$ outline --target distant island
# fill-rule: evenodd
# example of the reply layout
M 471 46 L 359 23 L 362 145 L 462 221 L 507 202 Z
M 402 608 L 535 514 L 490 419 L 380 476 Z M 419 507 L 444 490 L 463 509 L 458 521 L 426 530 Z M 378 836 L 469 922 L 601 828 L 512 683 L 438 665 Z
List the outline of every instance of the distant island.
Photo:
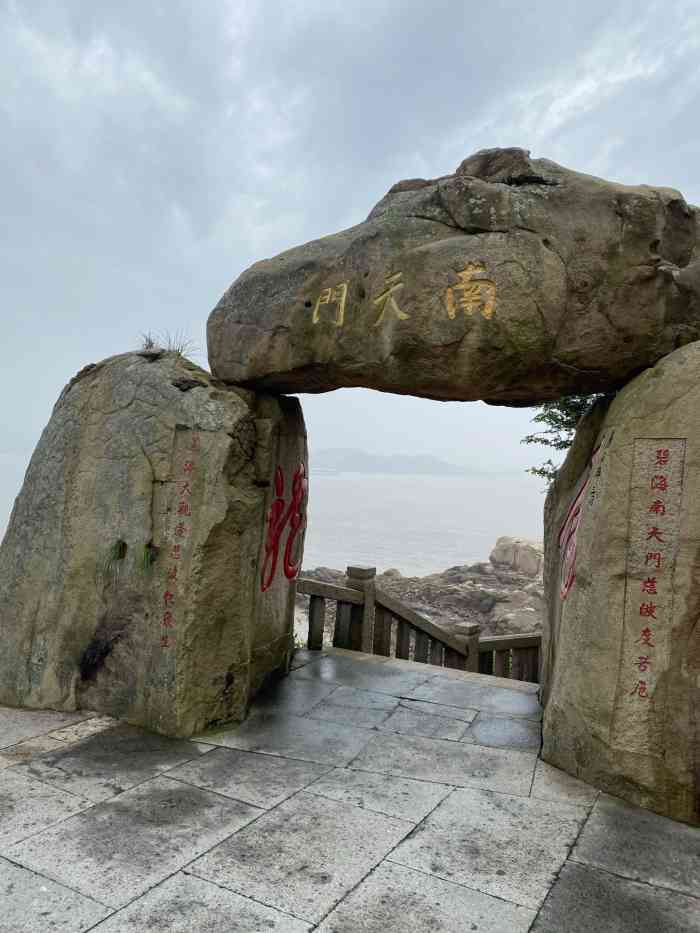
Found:
M 465 467 L 457 466 L 430 455 L 415 455 L 393 454 L 389 455 L 373 454 L 362 450 L 341 448 L 316 451 L 310 461 L 310 469 L 312 473 L 322 473 L 335 474 L 345 472 L 366 473 L 444 475 L 466 475 L 468 471 Z

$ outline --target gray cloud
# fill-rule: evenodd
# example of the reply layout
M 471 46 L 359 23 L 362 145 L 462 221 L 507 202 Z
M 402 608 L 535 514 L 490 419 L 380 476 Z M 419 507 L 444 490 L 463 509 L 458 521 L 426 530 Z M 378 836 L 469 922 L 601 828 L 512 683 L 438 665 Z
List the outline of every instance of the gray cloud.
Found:
M 486 146 L 519 145 L 572 167 L 631 183 L 645 182 L 678 186 L 690 201 L 700 202 L 699 139 L 694 130 L 700 95 L 700 12 L 695 2 L 544 2 L 538 3 L 393 0 L 289 0 L 144 3 L 133 0 L 5 0 L 0 3 L 0 178 L 4 220 L 0 246 L 4 348 L 2 391 L 5 430 L 0 451 L 6 479 L 0 498 L 1 527 L 37 437 L 63 384 L 84 364 L 133 346 L 142 331 L 187 331 L 203 348 L 206 315 L 233 278 L 254 260 L 359 221 L 398 178 L 445 174 L 470 152 Z M 491 465 L 522 466 L 533 458 L 516 441 L 528 428 L 528 413 L 348 393 L 304 401 L 313 441 L 322 446 L 357 445 L 397 450 L 430 449 L 466 463 L 478 448 Z

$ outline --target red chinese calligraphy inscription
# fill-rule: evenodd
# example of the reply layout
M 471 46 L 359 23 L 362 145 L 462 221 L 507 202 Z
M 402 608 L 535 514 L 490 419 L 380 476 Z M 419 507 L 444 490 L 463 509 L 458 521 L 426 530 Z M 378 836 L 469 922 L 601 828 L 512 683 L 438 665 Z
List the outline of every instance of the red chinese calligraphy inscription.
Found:
M 584 508 L 595 502 L 603 466 L 603 462 L 607 448 L 612 440 L 612 432 L 601 441 L 593 453 L 586 476 L 569 509 L 565 520 L 561 528 L 558 539 L 560 559 L 560 599 L 565 600 L 574 585 L 576 578 L 576 564 L 579 528 L 584 512 Z
M 659 693 L 664 682 L 661 675 L 668 669 L 673 616 L 673 580 L 679 536 L 686 442 L 682 439 L 636 438 L 634 448 L 629 503 L 629 525 L 626 567 L 624 616 L 616 703 L 612 729 L 615 744 L 628 749 L 634 736 L 634 750 L 653 755 L 663 746 L 660 733 L 663 728 L 664 695 Z
M 295 558 L 298 537 L 305 527 L 306 519 L 304 508 L 308 486 L 305 466 L 302 462 L 293 475 L 290 501 L 288 505 L 285 496 L 285 478 L 282 470 L 279 466 L 276 471 L 274 489 L 275 497 L 268 512 L 263 564 L 261 575 L 261 591 L 266 591 L 271 586 L 276 574 L 283 533 L 289 527 L 284 550 L 283 561 L 284 574 L 289 579 L 295 579 L 300 569 L 300 560 Z

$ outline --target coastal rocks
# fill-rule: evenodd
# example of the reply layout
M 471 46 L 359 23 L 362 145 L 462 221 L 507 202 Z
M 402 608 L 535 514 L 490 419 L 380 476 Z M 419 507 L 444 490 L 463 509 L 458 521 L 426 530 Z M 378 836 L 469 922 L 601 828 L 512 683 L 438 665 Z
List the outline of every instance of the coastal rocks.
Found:
M 489 563 L 453 567 L 443 572 L 421 577 L 405 577 L 397 570 L 392 568 L 377 576 L 376 581 L 381 589 L 405 603 L 451 634 L 461 634 L 460 626 L 467 624 L 479 624 L 482 637 L 500 635 L 540 632 L 544 613 L 544 599 L 541 576 L 533 576 L 512 570 L 505 565 L 495 566 Z M 316 568 L 302 571 L 304 577 L 344 586 L 345 576 L 342 571 L 328 568 Z M 307 598 L 299 595 L 297 599 L 297 636 L 302 638 L 307 622 Z M 329 639 L 332 634 L 333 619 L 329 619 Z
M 536 576 L 542 573 L 544 551 L 542 542 L 528 540 L 520 538 L 500 537 L 490 555 L 489 559 L 495 566 L 502 566 L 529 576 Z
M 216 722 L 243 718 L 251 698 L 270 672 L 286 670 L 292 642 L 294 576 L 301 559 L 304 532 L 306 445 L 301 409 L 295 399 L 271 398 L 224 386 L 177 354 L 155 350 L 113 357 L 80 372 L 63 391 L 34 454 L 0 550 L 0 704 L 38 708 L 98 710 L 169 735 L 189 735 Z
M 613 389 L 676 348 L 700 337 L 700 284 L 698 212 L 675 189 L 625 186 L 577 173 L 517 148 L 480 151 L 463 162 L 452 175 L 430 181 L 416 180 L 397 183 L 361 224 L 255 264 L 235 281 L 211 314 L 208 326 L 209 359 L 214 375 L 228 382 L 272 392 L 323 392 L 350 385 L 440 399 L 530 404 L 572 393 Z
M 600 405 L 581 423 L 573 446 L 548 497 L 546 508 L 546 584 L 549 613 L 543 636 L 545 709 L 543 759 L 617 796 L 679 820 L 700 823 L 700 514 L 696 506 L 700 496 L 700 343 L 693 343 L 670 355 L 627 385 L 609 406 Z

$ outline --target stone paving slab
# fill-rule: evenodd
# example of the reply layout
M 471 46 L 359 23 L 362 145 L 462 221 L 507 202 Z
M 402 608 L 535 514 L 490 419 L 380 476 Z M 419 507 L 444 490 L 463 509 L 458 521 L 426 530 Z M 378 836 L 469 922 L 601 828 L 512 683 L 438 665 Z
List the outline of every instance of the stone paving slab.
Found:
M 49 710 L 31 710 L 0 707 L 0 749 L 17 744 L 31 738 L 43 735 L 66 726 L 90 718 L 95 715 L 90 712 L 60 712 Z
M 283 711 L 289 714 L 302 714 L 307 712 L 335 690 L 337 686 L 312 679 L 292 679 L 288 677 L 276 682 L 255 697 L 255 709 L 263 711 Z
M 247 804 L 225 798 L 160 776 L 79 814 L 2 852 L 8 858 L 112 907 L 123 906 L 264 812 Z
M 385 861 L 354 890 L 317 928 L 320 933 L 411 933 L 415 931 L 433 931 L 441 933 L 464 933 L 477 930 L 481 933 L 527 933 L 535 914 L 532 910 L 502 901 L 479 892 Z
M 310 718 L 315 718 L 357 726 L 363 728 L 373 728 L 383 723 L 397 707 L 399 702 L 397 698 L 386 694 L 343 686 L 335 686 L 329 696 L 312 709 L 308 714 Z
M 13 746 L 5 747 L 0 754 L 0 771 L 18 764 L 28 762 L 48 752 L 64 749 L 66 744 L 60 740 L 56 740 L 49 735 L 45 735 L 26 740 Z
M 683 892 L 692 896 L 700 895 L 700 829 L 689 826 L 632 806 L 606 795 L 601 795 L 595 805 L 588 822 L 572 853 L 572 860 L 594 866 L 634 880 Z
M 437 715 L 428 714 L 418 709 L 412 709 L 400 707 L 379 727 L 380 731 L 392 732 L 404 735 L 430 737 L 455 741 L 462 739 L 469 727 L 468 723 L 455 719 Z
M 108 716 L 94 716 L 94 717 L 66 727 L 51 733 L 51 738 L 60 740 L 65 743 L 69 744 L 81 741 L 93 735 L 119 727 L 121 724 L 118 720 Z
M 510 748 L 531 751 L 538 753 L 541 745 L 541 723 L 526 719 L 515 719 L 503 716 L 494 716 L 480 712 L 462 738 L 464 742 L 498 748 Z
M 313 651 L 303 648 L 297 648 L 294 652 L 290 665 L 290 670 L 296 670 L 313 661 L 317 660 L 324 655 L 321 651 Z
M 307 792 L 416 823 L 420 821 L 453 790 L 448 786 L 398 778 L 392 776 L 345 769 L 335 769 L 306 788 Z
M 365 748 L 352 763 L 352 767 L 359 770 L 379 772 L 409 778 L 463 787 L 473 786 L 525 797 L 529 795 L 536 759 L 534 754 L 503 749 L 495 749 L 438 739 L 386 734 L 372 736 Z
M 595 788 L 561 770 L 538 759 L 535 770 L 535 774 L 531 796 L 539 799 L 564 801 L 583 806 L 592 807 L 598 798 L 600 792 Z
M 333 703 L 331 697 L 326 701 L 322 702 L 307 714 L 309 719 L 316 719 L 366 729 L 373 729 L 382 725 L 391 714 L 390 710 L 356 706 L 347 706 L 337 703 Z
M 325 702 L 329 704 L 339 705 L 347 707 L 362 708 L 384 711 L 390 713 L 397 708 L 399 701 L 396 697 L 383 693 L 379 693 L 367 690 L 344 686 L 336 686 Z
M 94 802 L 101 802 L 165 771 L 209 751 L 209 746 L 200 746 L 192 742 L 167 738 L 125 725 L 120 725 L 114 729 L 90 736 L 82 741 L 42 756 L 21 767 L 29 774 L 48 784 L 88 798 Z
M 468 723 L 472 722 L 478 713 L 478 709 L 462 709 L 423 701 L 415 700 L 401 699 L 398 704 L 404 708 L 426 714 L 464 722 Z
M 13 864 L 0 857 L 0 930 L 4 933 L 83 933 L 111 913 L 110 909 L 59 884 L 51 881 L 24 868 Z
M 250 804 L 265 809 L 270 809 L 330 771 L 330 766 L 219 747 L 201 758 L 169 771 L 167 776 Z
M 454 680 L 482 687 L 495 687 L 501 689 L 508 689 L 523 693 L 538 695 L 540 689 L 538 684 L 454 669 L 427 664 L 420 664 L 420 670 L 426 672 L 432 679 L 436 678 L 440 680 Z M 416 662 L 393 658 L 386 660 L 387 668 L 392 669 L 415 671 Z M 327 649 L 326 654 L 335 655 L 339 649 Z M 360 657 L 364 659 L 372 656 L 358 653 Z
M 179 873 L 116 914 L 98 927 L 98 933 L 190 933 L 290 933 L 307 933 L 311 928 L 309 924 L 217 886 L 195 876 Z
M 455 790 L 391 855 L 390 860 L 404 865 L 535 910 L 540 907 L 578 834 L 589 811 L 569 804 L 526 799 L 472 789 Z
M 91 801 L 47 785 L 33 778 L 21 770 L 14 768 L 3 773 L 0 783 L 0 849 L 5 850 L 9 846 L 68 818 L 91 806 Z
M 543 715 L 536 694 L 501 687 L 485 686 L 478 684 L 438 677 L 432 679 L 429 683 L 418 686 L 407 695 L 408 698 L 462 708 L 477 709 L 488 713 L 540 721 Z
M 247 722 L 203 737 L 199 744 L 150 735 L 93 714 L 0 710 L 0 734 L 14 743 L 0 748 L 0 851 L 0 933 L 139 933 L 143 930 L 307 933 L 315 922 L 324 933 L 405 933 L 524 933 L 546 893 L 547 897 L 531 931 L 542 933 L 698 933 L 700 831 L 620 803 L 513 746 L 540 735 L 536 685 L 335 650 L 298 656 L 296 674 L 267 690 Z M 584 818 L 589 817 L 576 846 L 564 861 Z
M 400 697 L 408 694 L 429 679 L 429 672 L 422 670 L 423 665 L 413 665 L 413 669 L 407 670 L 390 667 L 386 661 L 370 661 L 364 657 L 360 660 L 341 655 L 325 655 L 318 660 L 308 664 L 290 674 L 291 679 L 317 679 L 325 683 L 332 683 Z
M 698 933 L 700 929 L 700 900 L 668 890 L 630 881 L 596 869 L 568 862 L 563 867 L 532 929 L 532 933 L 636 933 Z
M 255 712 L 244 723 L 232 729 L 215 733 L 209 733 L 198 737 L 199 742 L 338 766 L 346 765 L 361 751 L 373 735 L 371 731 L 331 722 L 275 713 Z
M 187 871 L 310 922 L 317 922 L 382 859 L 414 826 L 410 823 L 302 792 L 263 816 L 254 825 L 239 832 L 196 861 Z

